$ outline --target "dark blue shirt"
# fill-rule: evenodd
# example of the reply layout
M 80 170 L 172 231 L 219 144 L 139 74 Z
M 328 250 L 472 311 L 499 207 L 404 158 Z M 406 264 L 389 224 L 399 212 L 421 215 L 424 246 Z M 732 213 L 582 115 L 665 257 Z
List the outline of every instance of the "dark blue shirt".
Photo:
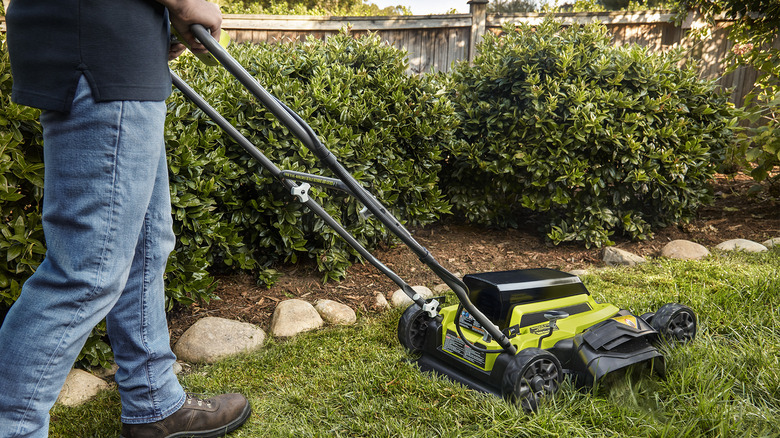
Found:
M 38 108 L 65 112 L 69 111 L 79 78 L 84 74 L 91 85 L 93 96 L 99 101 L 128 100 L 156 101 L 165 100 L 171 92 L 171 84 L 167 64 L 169 44 L 169 28 L 167 12 L 162 5 L 152 0 L 12 0 L 6 15 L 7 41 L 14 82 L 11 98 L 17 103 Z

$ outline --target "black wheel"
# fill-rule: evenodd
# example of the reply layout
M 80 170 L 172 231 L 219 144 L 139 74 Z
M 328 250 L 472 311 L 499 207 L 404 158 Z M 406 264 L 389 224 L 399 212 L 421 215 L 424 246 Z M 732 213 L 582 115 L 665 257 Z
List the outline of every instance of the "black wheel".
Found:
M 404 312 L 399 320 L 398 331 L 398 338 L 401 344 L 412 354 L 416 354 L 421 352 L 424 344 L 430 318 L 425 313 L 420 306 L 416 304 L 411 304 Z
M 535 412 L 538 408 L 540 402 L 543 397 L 550 396 L 558 391 L 563 375 L 559 360 L 552 354 L 547 351 L 537 348 L 529 348 L 519 352 L 508 365 L 503 378 L 503 390 L 504 396 L 517 403 L 527 412 Z
M 659 334 L 661 339 L 667 342 L 686 343 L 693 340 L 696 334 L 697 326 L 696 316 L 693 310 L 686 306 L 674 303 L 670 303 L 662 306 L 655 314 L 651 320 L 651 325 Z

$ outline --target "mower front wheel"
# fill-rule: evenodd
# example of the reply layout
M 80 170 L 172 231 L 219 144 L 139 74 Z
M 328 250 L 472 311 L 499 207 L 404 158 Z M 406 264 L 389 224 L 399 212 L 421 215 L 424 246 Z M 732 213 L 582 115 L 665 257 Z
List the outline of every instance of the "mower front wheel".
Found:
M 411 305 L 405 310 L 400 319 L 398 327 L 398 338 L 402 346 L 406 348 L 411 354 L 417 354 L 421 353 L 423 348 L 430 318 L 417 303 Z
M 659 333 L 661 340 L 668 342 L 674 342 L 683 344 L 693 340 L 696 334 L 697 328 L 697 323 L 696 316 L 693 310 L 687 306 L 675 303 L 670 303 L 662 306 L 655 314 L 650 322 L 651 326 Z
M 536 412 L 540 402 L 543 397 L 551 396 L 558 391 L 563 377 L 562 368 L 559 360 L 551 353 L 545 350 L 537 348 L 529 348 L 519 351 L 506 368 L 503 379 L 503 392 L 505 397 L 517 403 L 527 412 Z

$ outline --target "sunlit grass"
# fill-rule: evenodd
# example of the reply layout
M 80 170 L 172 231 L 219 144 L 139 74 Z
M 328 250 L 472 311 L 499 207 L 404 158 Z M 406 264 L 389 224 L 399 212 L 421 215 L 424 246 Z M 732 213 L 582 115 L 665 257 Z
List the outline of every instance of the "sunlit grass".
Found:
M 238 391 L 248 395 L 254 408 L 249 422 L 232 436 L 241 437 L 385 437 L 481 437 L 634 436 L 638 437 L 721 436 L 778 436 L 780 427 L 780 250 L 759 254 L 716 254 L 703 261 L 687 262 L 660 259 L 638 267 L 597 270 L 582 278 L 598 301 L 608 301 L 639 314 L 654 310 L 666 302 L 678 302 L 691 306 L 698 314 L 700 331 L 696 341 L 683 347 L 664 348 L 667 362 L 667 378 L 648 375 L 621 377 L 586 392 L 567 384 L 533 416 L 496 397 L 473 392 L 451 382 L 419 373 L 395 340 L 399 310 L 363 320 L 355 327 L 326 329 L 284 341 L 271 340 L 261 352 L 228 360 L 214 365 L 195 367 L 180 379 L 189 391 L 207 394 Z M 117 392 L 109 390 L 90 403 L 77 408 L 56 407 L 52 414 L 52 437 L 116 437 L 120 428 Z

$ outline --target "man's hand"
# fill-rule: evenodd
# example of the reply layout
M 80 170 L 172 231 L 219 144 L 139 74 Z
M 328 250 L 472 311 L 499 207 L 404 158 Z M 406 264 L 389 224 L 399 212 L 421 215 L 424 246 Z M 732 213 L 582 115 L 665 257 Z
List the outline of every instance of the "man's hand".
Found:
M 171 42 L 169 49 L 168 60 L 171 61 L 175 59 L 179 56 L 186 50 L 186 46 L 179 42 Z
M 194 36 L 190 30 L 190 26 L 194 24 L 199 24 L 204 26 L 211 34 L 215 39 L 220 40 L 222 17 L 218 5 L 202 0 L 156 0 L 168 9 L 170 16 L 171 24 L 181 36 L 194 53 L 207 53 L 208 51 Z M 182 48 L 174 44 L 169 52 L 169 59 L 173 59 L 183 52 Z

